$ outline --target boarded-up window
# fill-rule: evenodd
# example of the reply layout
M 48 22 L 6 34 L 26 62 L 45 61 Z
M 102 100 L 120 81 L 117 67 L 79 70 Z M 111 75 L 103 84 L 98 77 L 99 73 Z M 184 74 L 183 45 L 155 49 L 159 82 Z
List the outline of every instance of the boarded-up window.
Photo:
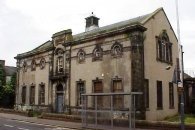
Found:
M 157 81 L 157 109 L 163 109 L 163 100 L 162 93 L 163 95 L 162 90 L 162 81 Z
M 115 109 L 119 109 L 123 108 L 124 100 L 123 101 L 123 96 L 121 95 L 115 95 L 113 98 L 113 105 Z M 119 93 L 123 92 L 122 80 L 118 79 L 117 80 L 113 80 L 113 87 L 112 88 L 114 93 Z
M 94 93 L 102 93 L 103 91 L 103 86 L 102 81 L 95 81 L 93 82 L 94 86 L 94 90 L 93 88 Z M 103 103 L 103 98 L 101 96 L 97 96 L 97 107 L 102 107 Z M 93 100 L 95 101 L 95 99 Z M 94 102 L 94 103 L 95 103 L 96 102 Z
M 35 104 L 35 86 L 31 86 L 30 91 L 30 103 L 31 105 Z

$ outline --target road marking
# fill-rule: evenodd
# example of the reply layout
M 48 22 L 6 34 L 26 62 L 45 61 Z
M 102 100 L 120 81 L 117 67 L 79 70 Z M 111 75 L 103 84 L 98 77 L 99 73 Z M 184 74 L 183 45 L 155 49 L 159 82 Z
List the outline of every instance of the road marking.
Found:
M 58 128 L 43 128 L 46 130 L 72 130 L 74 129 L 66 128 L 56 127 Z
M 12 127 L 10 128 L 14 127 L 14 126 L 6 124 L 4 124 L 4 126 L 8 127 Z
M 18 127 L 18 129 L 23 130 L 29 130 L 29 129 Z

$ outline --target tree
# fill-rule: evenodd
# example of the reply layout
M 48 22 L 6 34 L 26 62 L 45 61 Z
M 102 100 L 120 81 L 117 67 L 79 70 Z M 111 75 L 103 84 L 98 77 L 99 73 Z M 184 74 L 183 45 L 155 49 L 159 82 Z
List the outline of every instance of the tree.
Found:
M 5 84 L 5 73 L 4 68 L 2 64 L 0 64 L 0 100 L 2 98 L 3 92 L 3 87 Z

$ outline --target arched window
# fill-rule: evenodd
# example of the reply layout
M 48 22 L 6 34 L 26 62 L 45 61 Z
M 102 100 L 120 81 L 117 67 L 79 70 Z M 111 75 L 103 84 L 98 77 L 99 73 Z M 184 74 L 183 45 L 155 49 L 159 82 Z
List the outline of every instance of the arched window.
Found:
M 57 69 L 58 73 L 62 73 L 63 71 L 63 57 L 61 56 L 60 55 L 57 59 Z
M 28 62 L 24 61 L 22 67 L 24 72 L 28 71 L 27 70 L 27 63 Z
M 168 34 L 167 34 L 166 30 L 163 30 L 160 35 L 156 37 L 157 45 L 157 60 L 162 61 L 160 62 L 172 63 L 172 43 L 170 43 Z
M 93 51 L 93 55 L 92 53 L 93 57 L 92 55 L 92 61 L 102 60 L 103 54 L 103 50 L 100 45 L 96 45 L 96 46 Z
M 44 69 L 46 64 L 46 62 L 44 58 L 43 57 L 40 61 L 40 69 Z
M 59 73 L 63 73 L 64 69 L 64 63 L 63 65 L 64 61 L 64 51 L 63 50 L 58 48 L 56 51 L 56 72 Z
M 85 55 L 86 55 L 84 50 L 82 49 L 80 49 L 77 54 L 79 64 L 80 63 L 85 61 Z
M 34 58 L 31 63 L 31 71 L 35 71 L 36 69 L 36 62 Z
M 123 51 L 123 47 L 120 43 L 116 42 L 112 45 L 111 50 L 111 55 L 114 57 L 122 56 Z

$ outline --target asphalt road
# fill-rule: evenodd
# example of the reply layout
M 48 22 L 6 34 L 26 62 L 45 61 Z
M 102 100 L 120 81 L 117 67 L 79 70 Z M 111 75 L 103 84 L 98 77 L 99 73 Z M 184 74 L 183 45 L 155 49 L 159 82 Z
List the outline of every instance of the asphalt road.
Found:
M 0 130 L 72 130 L 74 129 L 65 128 L 55 127 L 47 125 L 38 124 L 34 123 L 29 123 L 27 122 L 14 120 L 2 118 L 0 116 Z

